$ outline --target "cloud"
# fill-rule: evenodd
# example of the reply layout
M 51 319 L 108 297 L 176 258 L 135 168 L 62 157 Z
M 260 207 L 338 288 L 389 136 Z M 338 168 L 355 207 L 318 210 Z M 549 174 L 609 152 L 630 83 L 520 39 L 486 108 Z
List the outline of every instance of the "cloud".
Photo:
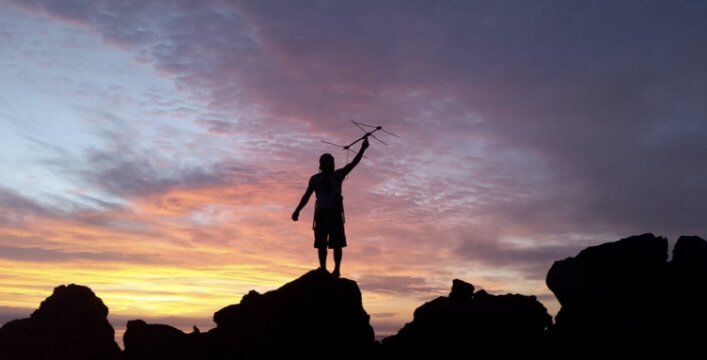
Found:
M 139 255 L 122 253 L 100 252 L 75 252 L 35 248 L 31 248 L 4 246 L 0 246 L 0 258 L 3 258 L 17 261 L 38 262 L 60 262 L 79 261 L 83 260 L 103 262 L 140 263 L 151 263 L 155 261 L 156 257 L 143 254 Z
M 224 174 L 216 171 L 210 171 L 199 167 L 182 169 L 174 166 L 174 163 L 166 159 L 162 165 L 158 164 L 159 159 L 140 156 L 136 153 L 127 153 L 95 149 L 87 154 L 83 169 L 79 170 L 82 178 L 86 181 L 101 187 L 105 190 L 117 195 L 140 196 L 163 192 L 167 189 L 180 186 L 197 188 L 224 184 L 225 180 Z
M 375 275 L 366 275 L 357 280 L 361 288 L 366 291 L 403 296 L 427 297 L 431 294 L 442 292 L 439 287 L 429 285 L 424 278 L 413 276 L 397 276 Z
M 6 323 L 13 320 L 25 318 L 29 317 L 34 310 L 29 308 L 14 307 L 0 306 L 0 328 Z
M 557 244 L 540 244 L 534 243 L 521 245 L 498 241 L 493 242 L 485 241 L 476 241 L 471 239 L 461 243 L 457 249 L 457 254 L 463 258 L 493 267 L 499 267 L 519 270 L 527 280 L 544 280 L 549 269 L 553 262 L 575 255 L 584 247 L 580 244 L 565 241 Z
M 49 210 L 29 199 L 9 189 L 0 187 L 0 204 L 5 210 L 0 216 L 7 221 L 28 214 L 39 214 L 48 215 L 52 213 Z
M 207 129 L 209 132 L 220 135 L 230 135 L 238 132 L 238 128 L 237 124 L 232 123 L 225 121 L 220 120 L 204 119 L 200 119 L 195 121 L 195 123 Z

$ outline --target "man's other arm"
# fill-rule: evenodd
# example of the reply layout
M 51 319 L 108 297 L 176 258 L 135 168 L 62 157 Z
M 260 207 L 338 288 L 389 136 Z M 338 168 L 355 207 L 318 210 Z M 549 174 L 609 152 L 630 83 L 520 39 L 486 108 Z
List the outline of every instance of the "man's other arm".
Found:
M 300 211 L 303 209 L 309 200 L 313 192 L 313 188 L 312 188 L 311 184 L 309 184 L 298 205 L 291 217 L 293 221 L 298 221 Z

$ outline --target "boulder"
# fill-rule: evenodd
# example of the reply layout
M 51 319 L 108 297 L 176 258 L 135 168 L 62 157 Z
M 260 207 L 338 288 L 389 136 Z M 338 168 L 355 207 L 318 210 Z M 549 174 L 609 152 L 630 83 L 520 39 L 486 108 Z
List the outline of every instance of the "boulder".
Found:
M 670 308 L 666 310 L 669 321 L 667 326 L 670 330 L 667 335 L 674 347 L 686 349 L 686 353 L 702 350 L 702 344 L 707 335 L 707 241 L 695 236 L 681 236 L 674 246 L 672 259 L 669 264 Z
M 88 287 L 72 284 L 67 286 L 63 285 L 55 288 L 53 294 L 40 304 L 39 309 L 32 313 L 29 318 L 10 321 L 0 328 L 0 358 L 9 360 L 18 359 L 120 359 L 120 350 L 114 339 L 114 330 L 107 319 L 108 309 L 103 303 Z
M 673 250 L 673 259 L 668 263 L 668 240 L 648 233 L 584 249 L 576 256 L 555 262 L 547 274 L 546 283 L 556 296 L 562 306 L 548 334 L 555 355 L 570 356 L 581 348 L 583 355 L 616 354 L 644 355 L 700 351 L 699 344 L 707 334 L 705 326 L 707 319 L 707 243 L 699 237 L 680 237 Z
M 374 333 L 369 321 L 369 316 L 363 308 L 360 290 L 354 281 L 335 277 L 323 270 L 314 270 L 275 290 L 262 294 L 252 291 L 243 297 L 240 304 L 225 307 L 214 314 L 214 320 L 217 325 L 209 334 L 215 335 L 226 351 L 241 358 L 269 357 L 281 355 L 285 355 L 295 358 L 361 358 L 370 350 L 374 343 Z
M 493 353 L 503 356 L 540 354 L 545 330 L 550 325 L 552 320 L 546 309 L 535 297 L 515 294 L 492 295 L 483 290 L 473 293 L 474 285 L 458 280 L 454 280 L 450 297 L 439 297 L 415 309 L 413 321 L 407 324 L 395 335 L 382 340 L 382 358 L 417 358 L 422 355 L 438 357 L 443 356 L 457 357 L 472 352 L 477 353 Z
M 125 349 L 123 354 L 125 360 L 172 359 L 189 359 L 210 358 L 209 353 L 208 338 L 201 336 L 197 329 L 191 334 L 187 334 L 180 330 L 169 325 L 157 324 L 148 324 L 142 320 L 132 320 L 127 322 L 127 328 L 123 338 Z

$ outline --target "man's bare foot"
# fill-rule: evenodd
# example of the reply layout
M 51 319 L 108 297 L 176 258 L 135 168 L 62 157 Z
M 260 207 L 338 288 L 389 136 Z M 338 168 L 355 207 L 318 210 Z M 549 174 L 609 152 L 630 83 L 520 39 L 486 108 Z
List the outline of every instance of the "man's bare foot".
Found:
M 335 269 L 332 273 L 333 276 L 337 278 L 341 277 L 340 276 L 340 272 L 339 269 Z

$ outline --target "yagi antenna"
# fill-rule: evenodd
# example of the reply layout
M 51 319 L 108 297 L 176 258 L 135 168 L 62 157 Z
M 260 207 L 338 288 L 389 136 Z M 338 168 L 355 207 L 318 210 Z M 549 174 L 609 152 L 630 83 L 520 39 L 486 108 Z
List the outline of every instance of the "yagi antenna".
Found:
M 381 143 L 387 146 L 388 144 L 377 137 L 373 134 L 378 131 L 399 138 L 399 136 L 389 131 L 384 130 L 382 126 L 374 126 L 358 122 L 351 120 L 353 124 L 365 133 L 364 135 L 347 145 L 341 145 L 330 142 L 323 140 L 319 140 L 322 142 L 334 146 L 339 147 L 347 151 L 347 164 L 349 152 L 356 154 L 358 153 L 351 149 L 352 146 L 368 137 L 372 137 Z

